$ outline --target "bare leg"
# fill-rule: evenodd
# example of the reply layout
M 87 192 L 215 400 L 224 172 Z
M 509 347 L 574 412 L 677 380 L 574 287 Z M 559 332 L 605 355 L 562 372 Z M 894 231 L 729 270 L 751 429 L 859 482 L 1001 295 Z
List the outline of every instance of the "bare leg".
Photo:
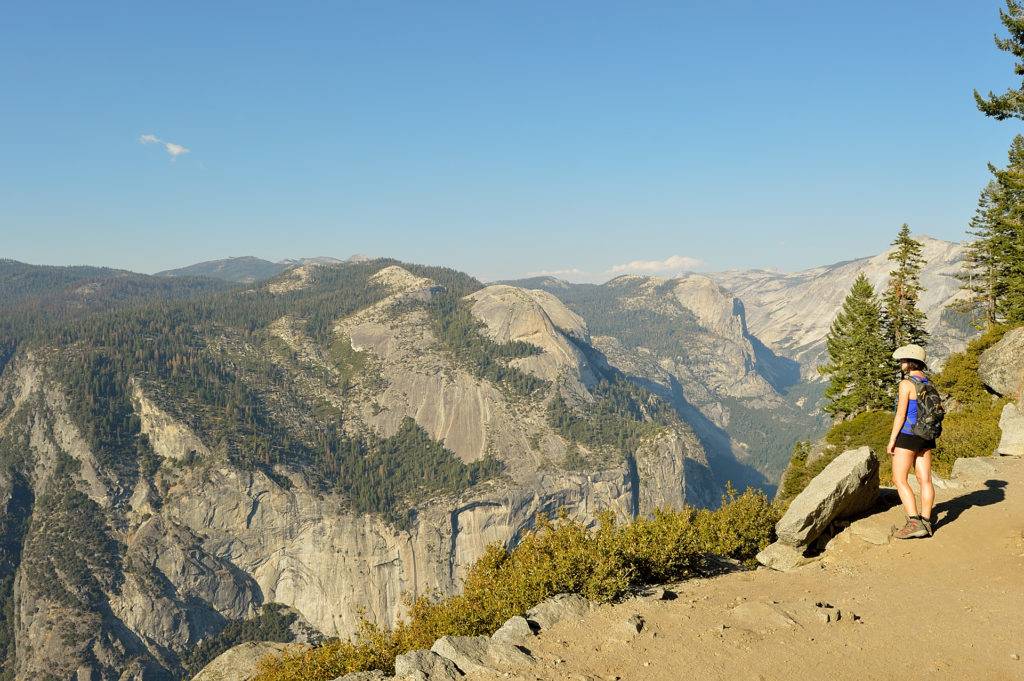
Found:
M 908 475 L 916 455 L 914 451 L 898 447 L 894 449 L 892 460 L 892 469 L 893 479 L 908 518 L 918 515 L 915 496 L 908 482 Z M 930 455 L 928 460 L 930 465 Z
M 933 507 L 934 499 L 934 489 L 931 478 L 931 450 L 926 450 L 918 454 L 914 463 L 915 473 L 920 485 L 921 493 L 922 497 L 921 502 L 921 516 L 930 520 Z

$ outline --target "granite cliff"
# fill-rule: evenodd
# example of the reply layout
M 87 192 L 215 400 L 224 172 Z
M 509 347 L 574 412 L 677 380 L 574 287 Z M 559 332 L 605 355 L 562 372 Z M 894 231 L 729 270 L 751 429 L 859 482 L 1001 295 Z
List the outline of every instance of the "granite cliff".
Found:
M 510 543 L 541 514 L 563 510 L 589 522 L 604 508 L 624 519 L 652 512 L 658 505 L 716 505 L 721 492 L 699 441 L 686 422 L 657 411 L 655 396 L 628 383 L 593 344 L 586 322 L 549 294 L 505 286 L 479 287 L 451 274 L 445 284 L 431 277 L 431 270 L 381 262 L 293 269 L 265 285 L 223 295 L 218 303 L 162 310 L 158 320 L 148 308 L 61 333 L 22 340 L 4 359 L 0 382 L 0 500 L 5 506 L 0 574 L 5 581 L 4 672 L 9 678 L 180 679 L 186 652 L 233 621 L 253 616 L 264 602 L 286 603 L 324 635 L 353 633 L 360 614 L 389 623 L 403 612 L 402 594 L 453 593 L 465 569 L 492 542 Z M 600 418 L 636 446 L 579 438 L 551 419 L 551 400 L 558 400 L 570 419 Z M 462 348 L 444 340 L 452 323 L 479 339 Z M 435 462 L 426 469 L 407 470 L 410 459 L 428 456 Z M 234 322 L 232 309 L 249 301 L 253 305 Z M 315 318 L 333 300 L 337 313 Z M 600 410 L 622 405 L 627 415 Z

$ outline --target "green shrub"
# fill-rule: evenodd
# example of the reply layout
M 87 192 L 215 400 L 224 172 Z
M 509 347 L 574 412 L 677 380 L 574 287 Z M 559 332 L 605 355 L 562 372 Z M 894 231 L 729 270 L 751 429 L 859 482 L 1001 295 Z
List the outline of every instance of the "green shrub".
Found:
M 992 329 L 982 336 L 969 343 L 965 351 L 950 356 L 946 361 L 942 371 L 933 377 L 935 385 L 945 398 L 951 398 L 953 408 L 966 408 L 990 401 L 991 393 L 986 389 L 977 372 L 979 357 L 983 352 L 997 343 L 1010 328 L 1001 326 Z
M 937 440 L 937 446 L 933 453 L 933 471 L 944 478 L 950 476 L 955 459 L 993 455 L 1001 437 L 999 422 L 1003 406 L 1007 403 L 1007 399 L 995 400 L 988 398 L 985 402 L 948 413 L 944 420 L 942 436 Z
M 632 586 L 677 580 L 694 575 L 701 565 L 703 553 L 717 553 L 750 563 L 756 553 L 771 542 L 780 511 L 760 491 L 749 490 L 740 496 L 731 488 L 717 512 L 686 507 L 680 510 L 659 510 L 652 517 L 617 526 L 610 510 L 603 513 L 595 530 L 563 516 L 555 523 L 541 516 L 535 529 L 525 533 L 514 550 L 493 543 L 469 570 L 462 594 L 448 598 L 420 597 L 410 601 L 408 618 L 391 629 L 364 621 L 351 641 L 332 641 L 308 652 L 296 651 L 263 660 L 255 681 L 327 681 L 354 671 L 380 669 L 393 674 L 394 657 L 410 650 L 428 648 L 443 635 L 471 636 L 491 634 L 512 616 L 523 614 L 535 604 L 557 593 L 576 592 L 596 601 L 608 601 L 624 594 Z

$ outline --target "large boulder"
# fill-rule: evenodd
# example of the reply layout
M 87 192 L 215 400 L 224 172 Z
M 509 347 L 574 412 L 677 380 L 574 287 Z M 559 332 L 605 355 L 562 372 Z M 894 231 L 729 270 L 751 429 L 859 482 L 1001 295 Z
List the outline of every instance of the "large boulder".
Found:
M 1004 406 L 999 424 L 1002 434 L 1001 439 L 996 451 L 999 455 L 1010 456 L 1024 456 L 1024 407 L 1010 403 Z
M 987 386 L 997 393 L 1021 401 L 1024 390 L 1024 325 L 1009 332 L 996 344 L 984 352 L 979 358 L 978 375 Z
M 493 633 L 491 637 L 493 641 L 515 645 L 521 645 L 532 638 L 536 633 L 525 618 L 521 616 L 514 616 L 505 622 L 503 626 Z
M 535 660 L 529 655 L 514 645 L 493 640 L 485 636 L 472 637 L 458 636 L 443 636 L 435 641 L 431 651 L 454 662 L 458 669 L 465 674 L 476 673 L 484 673 L 500 671 L 511 664 L 522 665 L 531 665 Z
M 802 550 L 780 541 L 775 541 L 756 555 L 756 560 L 764 566 L 780 571 L 787 571 L 808 564 L 812 560 L 804 556 Z
M 546 630 L 558 622 L 568 619 L 580 619 L 592 609 L 592 605 L 589 600 L 577 594 L 563 593 L 554 596 L 540 603 L 526 613 L 526 620 L 536 623 L 541 630 Z
M 425 650 L 414 650 L 399 656 L 395 660 L 395 678 L 413 681 L 456 681 L 463 675 L 452 661 L 434 652 Z
M 845 452 L 834 460 L 794 499 L 789 508 L 775 528 L 779 541 L 797 548 L 807 548 L 835 519 L 852 516 L 868 509 L 877 501 L 879 494 L 879 461 L 867 446 Z

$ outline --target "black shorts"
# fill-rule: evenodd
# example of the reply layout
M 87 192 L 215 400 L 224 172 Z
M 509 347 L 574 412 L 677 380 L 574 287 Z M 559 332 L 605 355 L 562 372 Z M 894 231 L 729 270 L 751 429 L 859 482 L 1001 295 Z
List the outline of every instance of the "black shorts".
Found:
M 895 447 L 905 449 L 917 452 L 934 449 L 936 445 L 935 439 L 927 440 L 915 435 L 901 432 L 896 436 Z

